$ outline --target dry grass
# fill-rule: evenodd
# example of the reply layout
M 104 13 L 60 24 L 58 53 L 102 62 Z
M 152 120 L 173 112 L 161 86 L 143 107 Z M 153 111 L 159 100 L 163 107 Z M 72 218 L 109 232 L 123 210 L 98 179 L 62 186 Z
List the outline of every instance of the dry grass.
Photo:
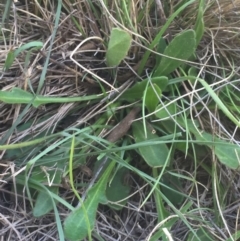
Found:
M 165 20 L 156 21 L 159 16 L 163 17 L 162 13 L 156 10 L 154 2 L 149 10 L 145 4 L 149 1 L 130 1 L 131 20 L 124 19 L 120 22 L 119 16 L 122 12 L 121 1 L 109 1 L 109 6 L 105 6 L 102 1 L 77 1 L 73 4 L 69 1 L 64 1 L 59 25 L 53 47 L 44 84 L 40 94 L 48 96 L 76 96 L 97 94 L 102 93 L 103 88 L 107 92 L 112 90 L 111 86 L 115 88 L 121 87 L 125 82 L 145 77 L 145 73 L 139 76 L 137 72 L 140 60 L 145 50 L 144 46 L 151 42 Z M 35 91 L 38 87 L 39 81 L 48 50 L 50 38 L 53 31 L 57 1 L 23 1 L 19 1 L 16 5 L 12 5 L 9 18 L 0 35 L 0 70 L 4 65 L 5 57 L 10 49 L 14 49 L 26 43 L 40 39 L 45 45 L 41 52 L 37 51 L 32 53 L 29 66 L 24 66 L 25 55 L 21 54 L 14 63 L 10 70 L 5 73 L 0 80 L 0 90 L 7 90 L 18 87 L 29 91 L 29 82 Z M 198 67 L 204 76 L 210 73 L 214 78 L 211 82 L 216 82 L 221 88 L 228 79 L 228 75 L 232 72 L 238 76 L 239 54 L 240 44 L 239 39 L 240 1 L 222 0 L 209 0 L 205 14 L 206 32 L 197 52 L 199 59 Z M 176 154 L 176 172 L 190 177 L 196 176 L 197 184 L 186 180 L 183 192 L 189 195 L 193 201 L 196 208 L 195 218 L 187 220 L 194 227 L 201 225 L 197 218 L 214 223 L 213 202 L 213 196 L 216 190 L 212 189 L 212 182 L 218 181 L 221 185 L 225 209 L 221 211 L 227 224 L 222 228 L 215 226 L 214 230 L 208 230 L 219 240 L 225 240 L 232 233 L 239 229 L 239 204 L 235 201 L 240 198 L 239 187 L 239 173 L 228 169 L 219 164 L 215 164 L 217 179 L 213 179 L 207 171 L 207 162 L 216 161 L 214 156 L 210 151 L 208 156 L 201 157 L 206 169 L 199 166 L 196 168 L 191 160 L 185 160 L 182 154 Z M 16 191 L 14 179 L 7 185 L 5 181 L 6 177 L 15 173 L 24 167 L 33 154 L 28 150 L 20 156 L 5 157 L 6 151 L 0 152 L 0 188 L 1 192 L 0 211 L 0 237 L 4 240 L 59 240 L 53 213 L 36 220 L 32 215 L 32 210 L 26 197 Z M 157 215 L 154 201 L 151 197 L 140 210 L 141 203 L 146 198 L 149 188 L 139 177 L 131 176 L 129 181 L 132 187 L 132 195 L 125 208 L 117 212 L 103 206 L 99 208 L 96 226 L 97 233 L 106 240 L 145 240 L 157 224 Z M 29 108 L 22 119 L 20 125 L 32 120 L 31 125 L 25 129 L 12 132 L 4 144 L 22 143 L 26 136 L 35 137 L 44 132 L 49 134 L 72 127 L 82 127 L 90 125 L 107 109 L 107 103 L 83 103 L 53 104 L 38 108 Z M 116 71 L 106 67 L 104 58 L 106 49 L 105 44 L 109 37 L 111 28 L 115 26 L 123 27 L 133 34 L 133 43 L 128 57 Z M 206 112 L 199 116 L 203 129 L 210 130 L 218 136 L 232 137 L 239 141 L 239 133 L 219 112 Z M 0 137 L 4 137 L 23 110 L 25 106 L 0 103 Z M 196 6 L 190 6 L 171 25 L 168 33 L 172 37 L 186 28 L 191 28 L 194 24 Z M 180 220 L 176 225 L 172 234 L 175 240 L 186 240 L 188 229 Z M 71 191 L 62 188 L 61 196 L 74 205 L 75 200 Z M 75 176 L 76 180 L 89 181 L 85 171 L 77 169 Z M 173 12 L 177 1 L 170 1 L 169 6 L 165 13 L 166 18 Z M 63 220 L 69 212 L 59 205 L 59 212 Z M 74 58 L 78 64 L 72 61 L 69 57 L 76 48 Z M 152 69 L 152 60 L 149 58 L 147 69 Z M 0 8 L 0 16 L 5 8 L 2 2 Z M 95 13 L 90 3 L 95 5 Z M 224 68 L 226 76 L 221 76 Z M 183 86 L 187 92 L 189 87 Z M 94 240 L 100 240 L 96 236 Z

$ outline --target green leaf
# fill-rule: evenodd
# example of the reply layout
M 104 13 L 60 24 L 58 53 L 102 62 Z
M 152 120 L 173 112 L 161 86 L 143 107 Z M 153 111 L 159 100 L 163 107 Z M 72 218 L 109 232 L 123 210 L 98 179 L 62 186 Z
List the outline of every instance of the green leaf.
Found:
M 149 112 L 153 112 L 156 108 L 159 102 L 159 98 L 161 98 L 161 93 L 162 95 L 161 89 L 155 84 L 152 85 L 154 86 L 149 86 L 146 93 L 145 104 L 145 105 L 147 108 Z
M 19 88 L 14 88 L 10 91 L 0 91 L 0 100 L 6 103 L 11 104 L 18 104 L 22 103 L 27 104 L 31 102 L 33 100 L 34 96 L 30 93 Z
M 116 163 L 112 162 L 108 167 L 100 179 L 97 184 L 96 183 L 90 191 L 89 191 L 87 199 L 85 200 L 81 206 L 77 208 L 65 219 L 64 224 L 64 228 L 65 238 L 71 241 L 76 241 L 84 239 L 88 234 L 90 228 L 90 230 L 92 230 L 94 226 L 96 217 L 97 208 L 99 203 L 106 199 L 105 195 L 105 191 L 108 179 L 112 169 Z
M 176 108 L 175 103 L 173 103 L 169 104 L 168 106 L 166 101 L 164 104 L 165 107 L 164 108 L 162 104 L 158 105 L 155 111 L 157 111 L 156 114 L 155 112 L 156 117 L 160 118 L 158 119 L 162 119 L 166 120 L 171 118 L 169 117 L 172 116 L 176 113 Z M 160 110 L 158 111 L 156 110 Z
M 47 214 L 51 211 L 53 210 L 53 204 L 52 202 L 53 198 L 49 195 L 50 192 L 52 193 L 58 194 L 59 188 L 57 187 L 48 187 L 49 191 L 51 191 L 48 193 L 41 191 L 39 192 L 33 209 L 33 213 L 34 217 L 39 217 L 43 216 Z M 49 179 L 47 179 L 46 174 L 47 173 L 42 173 L 45 182 L 51 181 L 56 185 L 60 184 L 61 183 L 61 179 L 62 173 L 60 170 L 60 169 L 56 171 L 54 170 L 52 170 L 47 172 Z M 58 168 L 60 168 L 64 165 L 59 165 L 59 162 L 58 164 Z M 35 180 L 35 176 L 31 176 L 33 177 L 31 178 Z M 54 179 L 54 181 L 51 180 Z
M 138 69 L 138 74 L 141 75 L 145 65 L 146 65 L 147 62 L 152 51 L 162 37 L 165 32 L 169 27 L 170 25 L 179 14 L 188 6 L 196 1 L 197 0 L 190 0 L 186 1 L 182 1 L 179 3 L 183 3 L 178 7 L 175 12 L 172 13 L 167 20 L 167 21 L 163 26 L 160 31 L 148 47 L 148 49 L 143 56 L 142 59 L 141 63 Z
M 167 46 L 166 40 L 163 38 L 162 37 L 159 41 L 157 48 L 157 52 L 161 54 L 163 54 Z M 155 68 L 158 67 L 161 61 L 162 57 L 161 55 L 156 55 L 156 63 Z
M 239 240 L 240 236 L 240 230 L 236 231 L 234 232 L 236 233 L 231 234 L 233 235 L 224 241 L 226 241 Z M 233 236 L 233 240 L 232 238 Z
M 213 150 L 214 150 L 215 154 L 220 162 L 230 168 L 235 169 L 239 168 L 240 164 L 240 147 L 236 144 L 217 138 L 217 137 L 205 132 L 201 132 L 201 134 L 196 130 L 190 119 L 188 122 L 188 129 L 191 133 L 195 135 L 196 141 L 200 141 L 197 144 L 206 146 Z M 184 123 L 182 123 L 179 119 L 178 121 L 179 124 L 184 127 Z
M 169 152 L 168 147 L 164 144 L 158 144 L 160 145 L 156 145 L 142 146 L 138 148 L 138 149 L 142 157 L 150 167 L 162 167 L 168 160 L 168 156 Z M 153 134 L 154 131 L 150 124 L 146 123 L 147 138 L 145 137 L 144 130 L 142 124 L 138 122 L 134 122 L 132 125 L 133 129 L 133 135 L 136 143 L 147 141 L 158 138 L 157 134 Z
M 214 136 L 214 137 L 210 134 L 205 132 L 201 133 L 201 135 L 197 132 L 195 130 L 195 136 L 197 140 L 201 141 L 214 142 L 210 144 L 204 144 L 206 145 L 210 148 L 214 150 L 215 154 L 218 158 L 220 162 L 230 168 L 235 169 L 239 168 L 240 164 L 240 147 L 237 145 L 220 139 Z
M 161 182 L 167 186 L 170 188 L 168 188 L 163 185 L 162 184 L 161 189 L 163 193 L 172 204 L 176 206 L 177 205 L 181 204 L 183 202 L 184 198 L 179 192 L 182 192 L 183 189 L 179 179 L 176 176 L 165 173 L 162 178 Z M 176 190 L 177 192 L 174 191 Z
M 51 103 L 65 103 L 83 101 L 98 99 L 102 98 L 102 96 L 100 95 L 92 95 L 77 97 L 55 97 L 49 96 L 51 97 L 46 96 L 42 96 L 34 95 L 30 93 L 19 88 L 14 87 L 11 91 L 0 91 L 0 101 L 2 101 L 9 104 L 27 104 L 32 103 L 33 106 L 37 108 L 41 105 Z
M 190 67 L 188 71 L 188 75 L 191 76 L 195 76 L 196 78 L 189 79 L 190 82 L 194 85 L 196 83 L 199 70 L 195 67 Z
M 89 196 L 84 203 L 84 207 L 81 206 L 72 212 L 66 219 L 64 223 L 64 229 L 65 237 L 69 240 L 73 241 L 82 240 L 87 236 L 89 228 L 91 230 L 92 230 L 94 226 L 95 222 L 97 209 L 99 202 L 100 201 L 96 198 L 91 196 Z M 86 213 L 84 212 L 84 208 L 85 208 L 86 209 Z
M 127 197 L 129 196 L 130 190 L 130 186 L 129 186 L 124 183 L 124 179 L 128 173 L 128 169 L 124 167 L 117 171 L 117 172 L 113 179 L 107 187 L 106 192 L 106 196 L 109 202 L 118 202 L 118 204 L 111 204 L 113 203 L 107 204 L 111 207 L 117 210 L 121 210 L 123 206 L 128 202 Z
M 195 51 L 196 45 L 196 35 L 194 30 L 189 30 L 182 32 L 174 38 L 166 48 L 164 52 L 164 56 L 163 56 L 158 68 L 156 70 L 154 74 L 154 77 L 159 76 L 166 76 L 168 75 L 183 63 L 183 61 L 188 59 L 192 56 Z M 172 57 L 176 59 L 173 59 L 168 57 Z
M 138 100 L 143 98 L 143 95 L 146 87 L 149 81 L 149 79 L 144 79 L 143 81 L 139 82 L 138 82 L 122 94 L 120 98 L 122 100 L 133 101 Z M 168 83 L 168 78 L 164 76 L 160 76 L 162 77 L 157 77 L 151 78 L 151 80 L 152 84 L 156 84 L 162 92 L 165 90 Z
M 111 32 L 110 38 L 106 55 L 107 64 L 109 67 L 113 67 L 119 65 L 121 61 L 125 58 L 130 48 L 131 44 L 131 38 L 130 34 L 125 31 L 121 29 L 115 28 L 113 28 Z
M 33 211 L 33 216 L 36 217 L 40 217 L 45 215 L 50 212 L 53 208 L 52 200 L 48 193 L 44 192 L 45 191 L 40 191 L 38 194 Z M 50 189 L 48 189 L 51 191 L 54 191 Z

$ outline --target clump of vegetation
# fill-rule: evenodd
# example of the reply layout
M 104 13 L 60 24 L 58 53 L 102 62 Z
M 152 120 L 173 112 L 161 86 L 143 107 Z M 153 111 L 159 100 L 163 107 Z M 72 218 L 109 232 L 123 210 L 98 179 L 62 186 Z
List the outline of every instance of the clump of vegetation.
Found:
M 223 0 L 141 1 L 40 1 L 1 2 L 1 39 L 0 118 L 1 182 L 1 202 L 2 228 L 0 232 L 4 239 L 33 240 L 227 240 L 238 240 L 240 236 L 238 214 L 238 187 L 240 155 L 239 138 L 240 121 L 238 63 L 239 36 L 238 29 L 240 1 Z

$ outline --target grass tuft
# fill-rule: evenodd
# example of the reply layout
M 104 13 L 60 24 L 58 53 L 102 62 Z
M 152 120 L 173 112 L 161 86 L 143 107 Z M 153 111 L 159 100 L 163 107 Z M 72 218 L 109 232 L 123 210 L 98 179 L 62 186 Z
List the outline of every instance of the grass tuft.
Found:
M 80 240 L 109 240 L 222 240 L 231 241 L 240 239 L 239 222 L 240 111 L 239 42 L 240 0 L 145 1 L 109 0 L 90 1 L 62 0 L 14 1 L 0 2 L 0 114 L 0 207 L 1 225 L 0 236 L 5 240 Z

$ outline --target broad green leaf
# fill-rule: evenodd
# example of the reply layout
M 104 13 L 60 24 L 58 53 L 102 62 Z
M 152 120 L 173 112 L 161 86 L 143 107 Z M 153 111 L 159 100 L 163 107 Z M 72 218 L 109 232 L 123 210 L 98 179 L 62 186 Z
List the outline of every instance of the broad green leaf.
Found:
M 205 132 L 201 133 L 201 135 L 195 131 L 195 136 L 197 140 L 201 141 L 214 142 L 210 144 L 204 144 L 206 145 L 210 148 L 214 150 L 215 154 L 218 158 L 220 162 L 230 168 L 235 169 L 239 168 L 240 164 L 240 147 L 237 145 L 220 139 L 216 137 L 214 137 L 210 134 Z
M 84 203 L 84 207 L 81 206 L 72 212 L 66 219 L 64 223 L 64 230 L 65 236 L 68 240 L 73 241 L 83 240 L 87 235 L 90 228 L 91 232 L 93 228 L 95 223 L 97 208 L 98 208 L 99 200 L 96 196 L 89 196 Z M 92 189 L 96 191 L 96 195 L 100 194 L 99 193 L 97 189 Z M 85 207 L 86 211 L 84 213 L 84 209 Z
M 128 202 L 127 197 L 129 196 L 130 190 L 130 186 L 125 184 L 124 182 L 125 178 L 128 174 L 128 169 L 123 167 L 124 168 L 119 169 L 113 179 L 109 184 L 107 187 L 106 192 L 106 196 L 109 201 L 114 202 L 118 202 L 118 204 L 114 204 L 110 203 L 109 206 L 117 210 L 121 210 L 123 206 Z
M 148 165 L 152 167 L 162 167 L 168 160 L 168 155 L 169 151 L 167 146 L 164 144 L 158 144 L 160 145 L 156 145 L 142 146 L 138 148 L 139 152 Z M 153 134 L 153 130 L 151 126 L 147 123 L 146 127 L 147 131 L 147 138 L 145 138 L 144 130 L 143 127 L 142 123 L 138 122 L 134 122 L 132 125 L 133 129 L 133 135 L 136 143 L 146 141 L 148 141 L 152 139 L 156 139 L 158 137 L 157 134 Z
M 110 38 L 106 55 L 107 65 L 111 67 L 113 67 L 119 65 L 122 60 L 126 57 L 131 45 L 131 39 L 132 41 L 130 34 L 125 31 L 121 29 L 115 28 L 113 28 L 111 32 Z
M 180 179 L 175 176 L 171 175 L 167 173 L 165 173 L 160 181 L 164 184 L 169 187 L 170 188 L 168 188 L 163 185 L 162 184 L 161 189 L 163 193 L 168 199 L 172 204 L 177 205 L 181 204 L 183 202 L 184 198 L 179 192 L 183 192 L 180 190 L 183 190 L 182 186 L 179 180 Z M 173 191 L 176 190 L 177 192 Z
M 196 35 L 194 30 L 188 30 L 183 32 L 182 32 L 174 38 L 166 48 L 164 52 L 164 55 L 159 65 L 154 74 L 154 77 L 159 76 L 166 76 L 168 75 L 182 64 L 183 62 L 191 57 L 195 51 L 196 45 Z M 175 59 L 173 59 L 168 57 L 172 57 Z
M 48 195 L 50 194 L 42 191 L 41 190 L 38 194 L 33 210 L 33 213 L 34 217 L 40 217 L 45 215 L 49 213 L 49 212 L 53 210 L 53 204 L 52 202 L 53 198 Z M 57 164 L 58 169 L 56 172 L 55 170 L 47 171 L 48 178 L 47 180 L 46 173 L 42 172 L 43 178 L 46 180 L 43 180 L 47 183 L 50 181 L 55 185 L 59 185 L 61 182 L 62 171 L 60 171 L 60 168 L 63 167 L 62 163 L 59 163 L 58 161 L 58 166 Z M 59 188 L 56 186 L 54 187 L 48 187 L 49 191 L 52 193 L 58 194 Z M 35 176 L 31 176 L 33 177 L 31 178 L 35 180 Z
M 22 104 L 22 103 L 26 104 L 31 103 L 32 99 L 33 101 L 34 96 L 30 93 L 19 88 L 14 88 L 10 91 L 0 91 L 0 100 L 6 103 L 11 104 Z
M 149 112 L 153 112 L 156 108 L 159 102 L 159 98 L 161 98 L 161 93 L 162 95 L 161 89 L 155 84 L 152 85 L 154 86 L 149 86 L 146 93 L 145 104 L 145 105 L 147 108 Z
M 100 95 L 91 95 L 79 97 L 53 97 L 34 95 L 30 93 L 19 88 L 15 87 L 10 91 L 0 91 L 0 101 L 3 101 L 4 103 L 13 104 L 28 104 L 32 102 L 33 107 L 38 107 L 41 105 L 52 103 L 64 103 L 93 100 L 97 99 L 101 99 L 103 97 Z
M 191 120 L 189 120 L 188 125 L 188 129 L 191 133 L 195 135 L 196 141 L 200 141 L 197 144 L 206 146 L 214 150 L 215 154 L 220 162 L 230 168 L 235 169 L 239 168 L 240 166 L 240 147 L 237 145 L 221 139 L 217 138 L 217 137 L 205 132 L 201 132 L 201 134 L 196 130 L 193 124 L 191 124 Z M 184 124 L 179 120 L 178 123 L 182 125 L 184 128 Z
M 41 191 L 38 194 L 33 210 L 33 216 L 35 217 L 39 217 L 43 216 L 47 214 L 51 211 L 52 211 L 53 207 L 52 200 L 48 193 Z M 55 189 L 49 188 L 50 191 L 55 193 L 57 194 Z
M 143 81 L 139 82 L 138 82 L 122 94 L 120 98 L 122 100 L 133 101 L 142 99 L 145 89 L 148 83 L 149 79 L 144 79 Z M 151 79 L 152 84 L 154 84 L 158 86 L 161 91 L 164 91 L 168 83 L 168 78 L 164 76 L 159 77 L 151 78 Z
M 161 54 L 163 54 L 167 46 L 166 40 L 163 38 L 162 37 L 159 41 L 157 48 L 157 52 Z M 162 57 L 161 55 L 156 55 L 156 63 L 155 68 L 158 67 L 161 61 Z
M 113 161 L 108 167 L 98 182 L 98 183 L 94 185 L 92 189 L 89 191 L 87 199 L 85 200 L 81 206 L 77 208 L 65 219 L 64 224 L 64 228 L 65 238 L 71 241 L 76 241 L 83 240 L 88 234 L 89 229 L 92 230 L 94 226 L 95 222 L 98 205 L 101 202 L 106 198 L 105 195 L 105 191 L 108 179 L 113 167 L 114 167 L 115 163 Z
M 156 117 L 158 117 L 160 119 L 165 119 L 163 120 L 170 119 L 170 116 L 174 115 L 176 112 L 176 108 L 175 103 L 172 103 L 168 105 L 167 104 L 166 102 L 164 103 L 165 107 L 162 106 L 162 104 L 158 105 L 155 111 L 157 111 L 156 114 L 155 112 Z M 160 110 L 158 111 L 156 110 Z

